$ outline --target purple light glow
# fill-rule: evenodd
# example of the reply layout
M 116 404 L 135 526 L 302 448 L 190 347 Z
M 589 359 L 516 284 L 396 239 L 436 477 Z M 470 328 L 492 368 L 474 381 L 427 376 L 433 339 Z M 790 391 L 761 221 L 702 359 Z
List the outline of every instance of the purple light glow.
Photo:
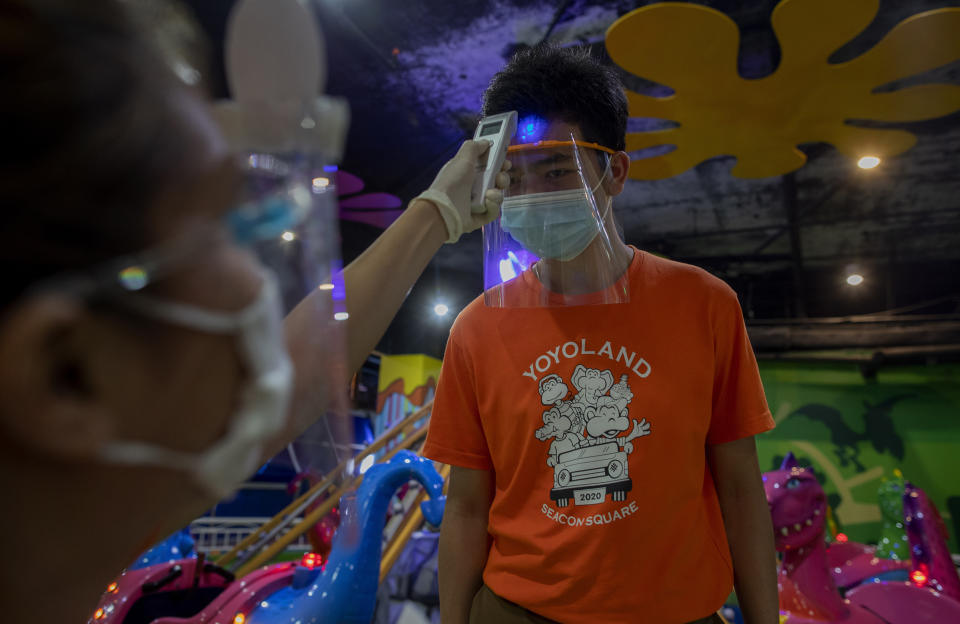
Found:
M 341 170 L 336 172 L 335 179 L 338 195 L 342 196 L 347 195 L 351 195 L 358 193 L 364 189 L 364 181 L 355 175 Z
M 537 256 L 524 249 L 510 239 L 511 248 L 498 250 L 500 255 L 495 256 L 488 251 L 486 255 L 484 277 L 485 289 L 492 288 L 516 278 L 526 271 L 538 260 Z
M 409 50 L 399 50 L 395 56 L 401 68 L 389 75 L 386 87 L 412 97 L 426 115 L 436 118 L 447 118 L 452 114 L 480 110 L 482 94 L 493 75 L 505 65 L 504 50 L 517 44 L 533 45 L 542 39 L 546 25 L 552 21 L 555 8 L 551 5 L 518 7 L 503 1 L 495 1 L 476 19 L 460 28 L 445 29 L 432 34 L 428 44 Z M 552 43 L 563 45 L 602 41 L 606 30 L 618 16 L 613 7 L 584 7 L 575 18 L 559 23 L 549 37 Z

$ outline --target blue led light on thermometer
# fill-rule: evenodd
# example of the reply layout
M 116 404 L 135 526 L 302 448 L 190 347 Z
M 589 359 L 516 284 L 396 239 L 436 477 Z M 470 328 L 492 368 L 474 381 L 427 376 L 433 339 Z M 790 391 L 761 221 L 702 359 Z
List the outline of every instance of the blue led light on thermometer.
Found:
M 517 134 L 518 138 L 521 143 L 535 143 L 541 139 L 547 125 L 545 120 L 533 115 L 528 115 L 519 121 Z

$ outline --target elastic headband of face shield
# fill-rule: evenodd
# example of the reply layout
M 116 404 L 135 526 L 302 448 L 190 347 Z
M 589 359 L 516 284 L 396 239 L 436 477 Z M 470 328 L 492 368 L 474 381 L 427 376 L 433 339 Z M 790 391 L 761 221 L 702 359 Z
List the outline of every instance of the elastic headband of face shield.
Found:
M 544 193 L 589 189 L 591 193 L 596 193 L 602 185 L 609 171 L 612 150 L 598 144 L 573 141 L 551 141 L 509 146 L 507 157 L 511 160 L 510 185 L 504 192 L 505 198 Z
M 511 183 L 516 180 L 517 173 L 522 171 L 525 160 L 533 154 L 546 152 L 552 150 L 564 151 L 569 150 L 572 155 L 582 154 L 583 158 L 595 157 L 594 161 L 602 166 L 603 174 L 592 186 L 602 183 L 610 165 L 610 158 L 616 151 L 596 143 L 575 140 L 571 137 L 570 141 L 546 140 L 531 143 L 512 145 L 507 148 L 507 158 L 512 162 Z M 588 169 L 592 169 L 592 163 L 578 163 L 578 171 L 582 174 Z M 505 192 L 505 198 L 518 193 L 512 184 Z M 550 190 L 560 190 L 558 187 Z M 579 157 L 573 157 L 578 161 Z M 576 179 L 571 178 L 572 182 Z
M 294 170 L 301 167 L 272 155 L 251 155 L 239 165 L 244 174 L 244 196 L 218 220 L 213 219 L 196 223 L 176 237 L 139 252 L 128 254 L 86 269 L 73 270 L 47 278 L 29 289 L 28 293 L 58 293 L 83 299 L 110 300 L 149 291 L 150 287 L 198 262 L 217 242 L 229 241 L 253 253 L 262 264 L 288 283 L 295 277 L 301 282 L 300 293 L 290 291 L 284 302 L 287 311 L 315 288 L 334 292 L 335 269 L 340 267 L 338 247 L 328 242 L 337 240 L 336 222 L 327 227 L 317 221 L 328 221 L 332 210 L 326 205 L 335 193 L 331 172 L 308 180 L 308 174 Z M 337 311 L 345 309 L 341 295 L 338 301 Z M 304 254 L 321 265 L 310 264 Z
M 572 137 L 567 141 L 552 140 L 509 146 L 511 184 L 506 190 L 500 218 L 484 227 L 484 275 L 486 304 L 495 307 L 543 307 L 621 303 L 628 300 L 628 290 L 623 268 L 617 265 L 614 243 L 622 245 L 609 219 L 611 197 L 601 189 L 610 169 L 610 156 L 616 152 L 598 144 L 579 141 Z
M 588 142 L 575 139 L 571 137 L 571 140 L 544 140 L 531 143 L 510 145 L 507 150 L 508 154 L 514 154 L 536 149 L 541 149 L 562 146 L 576 146 L 582 149 L 594 149 L 610 155 L 616 154 L 615 150 L 594 142 Z

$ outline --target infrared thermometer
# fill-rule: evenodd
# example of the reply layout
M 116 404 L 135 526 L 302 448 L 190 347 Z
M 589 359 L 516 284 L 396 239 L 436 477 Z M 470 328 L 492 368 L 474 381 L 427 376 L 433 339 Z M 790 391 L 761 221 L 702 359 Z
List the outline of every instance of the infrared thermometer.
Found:
M 481 213 L 485 212 L 483 202 L 485 192 L 494 186 L 496 176 L 500 171 L 505 159 L 507 148 L 517 129 L 517 115 L 516 110 L 483 118 L 479 123 L 473 139 L 478 140 L 487 140 L 491 143 L 482 172 L 478 169 L 471 192 L 471 204 L 473 212 Z

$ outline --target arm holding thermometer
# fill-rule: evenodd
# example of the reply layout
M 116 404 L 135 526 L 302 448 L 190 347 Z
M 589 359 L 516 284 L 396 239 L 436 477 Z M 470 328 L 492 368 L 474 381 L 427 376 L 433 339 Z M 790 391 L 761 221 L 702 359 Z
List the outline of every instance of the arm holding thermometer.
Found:
M 456 156 L 443 166 L 429 188 L 412 201 L 425 200 L 434 204 L 442 217 L 448 232 L 447 243 L 455 243 L 463 233 L 478 229 L 498 216 L 503 193 L 489 193 L 488 191 L 505 189 L 509 183 L 509 177 L 503 170 L 507 148 L 517 128 L 517 115 L 513 111 L 484 118 L 480 123 L 474 135 L 474 140 L 464 142 Z

